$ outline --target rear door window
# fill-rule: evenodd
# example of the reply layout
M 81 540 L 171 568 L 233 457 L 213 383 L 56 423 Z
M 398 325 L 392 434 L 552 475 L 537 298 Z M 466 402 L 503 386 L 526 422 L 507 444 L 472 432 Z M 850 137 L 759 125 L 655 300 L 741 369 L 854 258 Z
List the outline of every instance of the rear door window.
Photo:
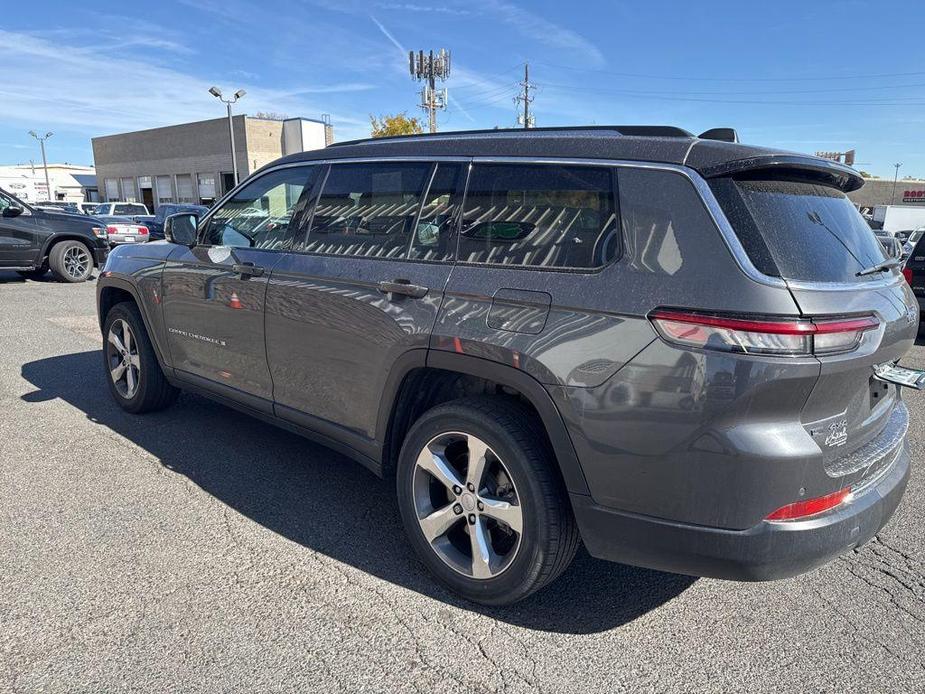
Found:
M 880 272 L 858 277 L 857 272 L 887 259 L 884 249 L 854 205 L 839 189 L 809 181 L 747 178 L 740 179 L 720 178 L 711 181 L 711 185 L 732 226 L 753 263 L 764 274 L 792 280 L 822 282 L 859 282 L 875 280 L 883 276 Z

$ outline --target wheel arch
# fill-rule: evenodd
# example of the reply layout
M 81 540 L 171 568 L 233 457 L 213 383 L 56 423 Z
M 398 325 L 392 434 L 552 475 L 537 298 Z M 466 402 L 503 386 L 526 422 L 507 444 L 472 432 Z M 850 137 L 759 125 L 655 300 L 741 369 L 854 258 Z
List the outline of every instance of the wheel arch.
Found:
M 169 366 L 164 357 L 159 341 L 159 337 L 154 330 L 144 305 L 140 300 L 137 288 L 131 283 L 120 278 L 111 277 L 98 279 L 97 300 L 98 318 L 101 331 L 103 330 L 107 314 L 113 306 L 124 301 L 131 301 L 137 307 L 159 363 L 165 374 L 169 373 Z
M 589 495 L 589 490 L 564 421 L 550 395 L 540 383 L 525 373 L 513 367 L 472 356 L 434 350 L 421 350 L 411 350 L 398 360 L 390 373 L 381 400 L 376 432 L 382 449 L 382 468 L 385 475 L 393 471 L 406 432 L 421 413 L 431 406 L 472 393 L 454 392 L 454 388 L 466 388 L 478 383 L 500 387 L 507 394 L 517 395 L 536 412 L 544 427 L 567 489 L 573 493 Z

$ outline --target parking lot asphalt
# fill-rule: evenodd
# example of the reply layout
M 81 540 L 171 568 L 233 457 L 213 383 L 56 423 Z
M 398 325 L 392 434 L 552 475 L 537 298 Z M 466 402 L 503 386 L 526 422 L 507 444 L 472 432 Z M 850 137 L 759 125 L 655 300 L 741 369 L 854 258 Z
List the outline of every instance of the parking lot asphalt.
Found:
M 925 478 L 925 394 L 909 394 L 914 469 L 906 496 L 895 518 L 873 542 L 808 575 L 772 583 L 748 584 L 685 577 L 601 562 L 582 554 L 552 587 L 511 608 L 489 609 L 465 603 L 431 581 L 404 540 L 390 485 L 332 451 L 199 397 L 185 394 L 170 410 L 142 417 L 125 414 L 111 401 L 104 381 L 92 282 L 80 286 L 22 279 L 0 271 L 0 691 L 243 691 L 595 692 L 599 691 L 900 692 L 925 691 Z M 925 347 L 916 347 L 903 362 L 925 369 Z

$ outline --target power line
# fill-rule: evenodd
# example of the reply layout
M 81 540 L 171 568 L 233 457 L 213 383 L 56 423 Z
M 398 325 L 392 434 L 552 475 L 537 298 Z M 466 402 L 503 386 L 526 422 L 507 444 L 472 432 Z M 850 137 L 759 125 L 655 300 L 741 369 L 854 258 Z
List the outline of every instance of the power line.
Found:
M 781 78 L 769 77 L 749 77 L 745 78 L 727 77 L 713 77 L 647 74 L 610 71 L 591 68 L 582 68 L 539 61 L 534 61 L 539 64 L 554 68 L 583 72 L 590 72 L 632 78 L 689 81 L 726 82 L 785 82 L 850 80 L 921 76 L 925 75 L 923 71 L 896 73 L 889 73 L 858 75 L 842 75 L 820 76 L 790 77 Z
M 530 96 L 530 89 L 536 87 L 529 80 L 529 64 L 524 62 L 524 74 L 523 81 L 519 83 L 522 88 L 522 92 L 514 99 L 515 103 L 523 103 L 523 112 L 522 116 L 518 116 L 518 123 L 526 129 L 534 127 L 535 123 L 534 118 L 530 113 L 530 105 L 535 98 Z

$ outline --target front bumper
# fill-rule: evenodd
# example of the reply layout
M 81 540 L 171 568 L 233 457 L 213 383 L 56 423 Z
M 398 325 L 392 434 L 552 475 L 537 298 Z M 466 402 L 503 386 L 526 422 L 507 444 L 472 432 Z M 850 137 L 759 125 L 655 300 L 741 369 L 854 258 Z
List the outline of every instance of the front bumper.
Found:
M 92 250 L 94 262 L 97 268 L 101 268 L 105 263 L 109 253 L 110 248 L 106 247 L 94 247 Z
M 732 530 L 685 524 L 619 511 L 598 505 L 588 496 L 572 494 L 571 501 L 584 543 L 594 557 L 675 573 L 734 580 L 755 581 L 778 579 L 806 572 L 868 541 L 888 522 L 896 509 L 905 490 L 910 470 L 908 446 L 904 443 L 890 467 L 877 479 L 858 492 L 852 501 L 829 512 L 800 521 L 764 522 L 746 530 Z

